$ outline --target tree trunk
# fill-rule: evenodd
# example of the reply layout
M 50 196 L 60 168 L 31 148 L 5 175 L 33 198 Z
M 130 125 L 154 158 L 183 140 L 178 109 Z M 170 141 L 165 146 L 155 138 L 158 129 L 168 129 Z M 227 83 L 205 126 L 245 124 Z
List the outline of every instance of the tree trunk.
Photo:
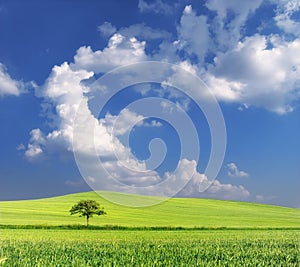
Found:
M 87 216 L 87 228 L 89 225 L 89 216 Z

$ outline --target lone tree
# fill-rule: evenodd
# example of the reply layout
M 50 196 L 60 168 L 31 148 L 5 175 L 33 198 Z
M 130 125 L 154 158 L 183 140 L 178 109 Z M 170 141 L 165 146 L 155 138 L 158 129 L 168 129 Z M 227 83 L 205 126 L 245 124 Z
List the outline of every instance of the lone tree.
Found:
M 93 200 L 80 200 L 78 203 L 73 206 L 70 210 L 71 215 L 78 214 L 79 214 L 79 217 L 86 217 L 86 222 L 88 227 L 89 225 L 89 219 L 95 215 L 95 214 L 99 216 L 102 215 L 106 214 L 103 207 L 100 207 L 100 204 L 97 202 Z

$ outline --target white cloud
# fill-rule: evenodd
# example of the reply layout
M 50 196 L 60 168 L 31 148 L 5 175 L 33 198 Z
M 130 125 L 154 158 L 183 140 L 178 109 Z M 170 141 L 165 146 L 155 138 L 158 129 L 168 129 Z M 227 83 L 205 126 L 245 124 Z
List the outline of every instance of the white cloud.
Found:
M 25 153 L 25 156 L 29 158 L 27 159 L 32 159 L 38 157 L 36 156 L 40 156 L 43 152 L 43 151 L 40 145 L 36 145 L 28 144 L 28 148 Z
M 161 123 L 155 120 L 147 121 L 149 120 L 148 118 L 138 114 L 126 108 L 125 108 L 117 115 L 112 115 L 109 113 L 106 114 L 104 118 L 99 121 L 107 130 L 110 134 L 117 136 L 123 135 L 131 131 L 133 127 L 141 126 L 146 127 L 161 127 L 162 125 Z
M 54 101 L 55 103 L 62 104 L 66 98 L 70 101 L 73 99 L 72 103 L 78 103 L 81 99 L 83 93 L 88 91 L 88 88 L 83 86 L 80 82 L 85 79 L 91 78 L 94 74 L 93 72 L 82 69 L 77 70 L 72 68 L 66 61 L 60 66 L 54 66 L 50 75 L 46 81 L 43 87 L 37 88 L 37 95 L 41 96 Z M 63 110 L 60 111 L 64 112 Z
M 238 17 L 234 18 L 232 18 L 243 24 L 251 12 L 253 12 L 261 5 L 262 1 L 263 0 L 243 0 L 245 1 L 233 0 L 221 1 L 221 2 L 217 0 L 208 0 L 206 4 L 207 8 L 208 8 L 213 11 L 216 11 L 218 16 L 220 20 L 224 21 L 229 14 L 227 13 L 232 12 Z
M 25 88 L 25 84 L 21 81 L 17 81 L 11 78 L 7 71 L 5 66 L 1 63 L 0 64 L 0 96 L 11 95 L 18 96 Z
M 182 183 L 182 181 L 187 184 L 184 189 L 180 192 L 179 193 L 180 196 L 194 196 L 199 194 L 203 187 L 204 188 L 205 188 L 211 183 L 204 174 L 199 173 L 196 168 L 197 164 L 195 160 L 181 159 L 178 163 L 177 169 L 176 169 L 174 173 L 170 174 L 168 172 L 164 174 L 165 179 L 170 179 L 175 186 Z
M 178 41 L 181 49 L 182 49 L 191 55 L 196 55 L 200 63 L 204 62 L 204 58 L 208 49 L 209 45 L 209 34 L 207 20 L 206 16 L 197 16 L 195 12 L 193 11 L 191 6 L 186 6 L 181 17 L 180 24 L 177 29 L 178 35 Z
M 145 127 L 162 127 L 162 123 L 158 121 L 154 120 L 149 121 L 151 122 L 144 122 L 143 125 Z
M 151 59 L 154 60 L 160 61 L 173 63 L 180 62 L 180 55 L 179 57 L 178 52 L 181 48 L 181 45 L 179 41 L 178 40 L 171 42 L 168 40 L 163 40 L 159 45 L 159 51 L 158 49 L 157 53 L 153 54 Z
M 228 176 L 233 177 L 244 178 L 242 177 L 247 177 L 250 175 L 247 172 L 239 170 L 235 163 L 232 162 L 232 163 L 227 164 L 228 172 Z
M 300 1 L 298 0 L 286 0 L 284 1 L 276 1 L 277 6 L 276 15 L 274 18 L 278 27 L 285 31 L 286 33 L 291 34 L 295 36 L 300 37 L 300 22 L 292 18 L 293 14 L 300 11 Z
M 121 150 L 125 150 L 109 131 L 108 127 L 104 126 L 103 121 L 99 122 L 93 115 L 89 109 L 87 99 L 84 95 L 84 93 L 88 92 L 88 88 L 81 83 L 82 80 L 90 78 L 93 74 L 93 72 L 88 72 L 85 70 L 74 70 L 71 65 L 64 63 L 60 66 L 55 66 L 52 71 L 44 86 L 38 89 L 37 94 L 45 99 L 48 103 L 54 107 L 56 113 L 51 115 L 51 120 L 53 115 L 55 116 L 54 125 L 55 130 L 45 135 L 45 142 L 49 145 L 58 145 L 70 151 L 77 149 L 88 153 L 94 147 L 90 147 L 89 140 L 86 140 L 88 135 L 89 127 L 96 127 L 97 137 L 95 141 L 95 146 L 107 156 L 112 154 L 114 146 L 118 147 Z M 83 135 L 79 142 L 73 141 L 73 129 L 74 119 L 79 106 L 81 107 L 80 112 L 79 119 L 82 119 L 84 126 L 79 134 Z M 129 119 L 133 117 L 131 113 L 123 112 L 123 119 Z
M 161 13 L 162 14 L 169 14 L 173 13 L 174 6 L 172 6 L 166 3 L 162 0 L 156 0 L 149 2 L 148 0 L 148 2 L 144 0 L 139 0 L 138 5 L 140 12 L 144 13 L 148 12 L 152 12 L 157 14 Z
M 134 63 L 148 59 L 145 53 L 145 42 L 140 42 L 134 37 L 129 38 L 122 35 L 116 32 L 110 39 L 107 47 L 102 50 L 92 51 L 91 47 L 83 47 L 79 48 L 74 58 L 74 64 L 72 64 L 72 68 L 77 69 L 83 69 L 88 71 L 92 71 L 96 73 L 103 73 L 120 66 Z
M 247 199 L 250 195 L 249 191 L 242 186 L 241 185 L 237 186 L 230 184 L 224 184 L 217 180 L 210 181 L 205 174 L 199 173 L 196 169 L 196 162 L 183 159 L 179 163 L 178 171 L 174 174 L 180 176 L 182 180 L 184 178 L 188 179 L 193 176 L 192 180 L 190 180 L 183 190 L 177 195 L 187 197 L 195 197 L 214 198 L 218 199 L 239 200 L 243 200 Z M 202 189 L 206 189 L 204 193 Z
M 41 146 L 48 147 L 62 147 L 72 152 L 73 127 L 74 117 L 76 114 L 77 109 L 80 103 L 84 92 L 88 90 L 85 86 L 81 84 L 81 80 L 91 77 L 94 73 L 83 70 L 72 70 L 66 62 L 59 66 L 54 66 L 50 75 L 43 86 L 36 89 L 36 96 L 43 97 L 45 102 L 54 107 L 56 113 L 52 114 L 46 114 L 54 121 L 53 126 L 57 129 L 47 134 L 42 134 L 41 129 L 36 129 L 31 132 L 31 138 L 25 155 L 28 157 L 32 157 L 40 155 L 43 151 Z
M 248 17 L 255 12 L 255 11 L 261 4 L 263 0 L 246 0 L 242 1 L 236 0 L 221 1 L 215 0 L 209 0 L 206 4 L 208 9 L 217 13 L 216 17 L 211 25 L 210 24 L 211 29 L 214 33 L 214 42 L 217 49 L 221 51 L 225 51 L 234 47 L 241 38 L 242 34 L 241 33 L 246 22 Z
M 31 159 L 35 158 L 41 155 L 43 152 L 42 146 L 46 145 L 45 144 L 45 138 L 43 134 L 40 129 L 33 129 L 30 133 L 31 137 L 30 139 L 30 143 L 29 143 L 26 151 L 25 152 L 25 156 Z
M 151 57 L 156 60 L 165 60 L 180 65 L 189 71 L 199 75 L 206 83 L 218 100 L 225 102 L 238 103 L 244 107 L 257 106 L 282 115 L 293 110 L 298 104 L 300 96 L 300 68 L 299 57 L 295 56 L 300 53 L 300 39 L 287 40 L 275 34 L 265 36 L 256 34 L 248 37 L 243 37 L 243 30 L 248 18 L 261 6 L 262 0 L 240 2 L 231 0 L 222 2 L 211 0 L 205 4 L 210 10 L 216 12 L 215 22 L 208 27 L 206 16 L 197 16 L 192 6 L 186 6 L 181 17 L 180 24 L 177 28 L 178 40 L 174 42 L 165 41 L 160 44 L 160 51 Z M 280 5 L 291 14 L 300 8 L 293 2 Z M 215 55 L 213 64 L 203 62 L 208 50 L 214 51 Z M 184 52 L 185 57 L 179 56 L 180 51 Z M 199 59 L 197 63 L 194 59 L 194 55 Z M 188 60 L 193 58 L 192 63 Z
M 219 77 L 212 74 L 208 72 L 205 72 L 202 76 L 203 79 L 211 90 L 216 98 L 225 102 L 236 102 L 241 101 L 241 96 L 243 91 L 246 86 L 247 85 L 238 80 L 231 80 L 224 78 L 221 76 Z
M 133 112 L 128 109 L 124 108 L 118 115 L 114 116 L 108 113 L 104 116 L 106 117 L 102 119 L 100 119 L 100 123 L 105 126 L 109 133 L 116 135 L 116 136 L 123 135 L 132 129 L 135 125 L 138 126 L 143 124 L 144 117 Z
M 193 75 L 197 75 L 198 69 L 196 65 L 192 65 L 188 60 L 185 60 L 178 63 L 178 65 L 183 69 L 188 72 L 192 73 Z
M 144 162 L 137 161 L 132 155 L 129 148 L 124 146 L 120 141 L 117 136 L 126 132 L 128 124 L 132 123 L 143 124 L 144 117 L 128 110 L 124 109 L 119 116 L 108 115 L 99 121 L 91 112 L 88 105 L 88 100 L 85 95 L 89 90 L 81 81 L 91 77 L 94 73 L 79 69 L 75 69 L 73 64 L 64 63 L 60 66 L 55 66 L 52 71 L 49 77 L 43 86 L 37 89 L 37 94 L 54 107 L 55 111 L 50 117 L 53 121 L 54 130 L 48 133 L 44 133 L 39 129 L 35 129 L 31 131 L 31 137 L 24 155 L 29 159 L 35 159 L 44 154 L 55 152 L 74 151 L 89 157 L 96 152 L 103 160 L 105 167 L 113 177 L 123 183 L 130 185 L 147 185 L 159 181 L 160 179 L 156 172 L 148 171 Z M 82 126 L 76 129 L 76 138 L 73 138 L 74 130 L 75 114 L 78 120 L 77 123 Z M 112 126 L 116 126 L 115 132 L 110 131 Z M 95 139 L 90 137 L 95 131 Z
M 205 197 L 214 198 L 228 200 L 246 200 L 250 197 L 250 193 L 245 187 L 241 185 L 237 186 L 230 184 L 222 184 L 219 180 L 215 180 L 212 185 L 208 188 L 209 189 L 202 194 L 201 193 L 202 197 Z
M 296 40 L 288 42 L 281 39 L 277 36 L 273 36 L 269 37 L 258 35 L 247 37 L 244 41 L 238 43 L 234 49 L 223 53 L 218 53 L 214 60 L 214 64 L 209 66 L 209 73 L 205 73 L 202 77 L 208 84 L 210 88 L 216 95 L 219 100 L 242 103 L 250 106 L 252 105 L 262 107 L 280 114 L 293 111 L 293 103 L 299 99 L 300 79 L 300 58 L 294 55 L 300 54 L 300 40 Z M 272 44 L 272 48 L 268 48 L 268 44 Z

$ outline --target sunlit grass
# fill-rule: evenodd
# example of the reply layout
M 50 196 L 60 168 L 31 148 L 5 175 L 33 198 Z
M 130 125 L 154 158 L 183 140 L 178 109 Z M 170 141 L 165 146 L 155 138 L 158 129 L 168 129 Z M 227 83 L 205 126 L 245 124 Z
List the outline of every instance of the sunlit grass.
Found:
M 85 224 L 85 219 L 69 215 L 69 210 L 73 204 L 82 199 L 93 199 L 99 202 L 105 209 L 108 215 L 96 217 L 91 218 L 91 225 L 116 225 L 134 227 L 156 226 L 189 227 L 295 227 L 299 227 L 299 210 L 297 209 L 252 203 L 206 199 L 174 198 L 154 206 L 143 208 L 132 208 L 114 204 L 102 198 L 94 192 L 67 195 L 65 196 L 36 200 L 16 201 L 0 202 L 0 224 L 13 225 L 56 225 Z M 131 200 L 138 202 L 142 196 L 128 195 Z
M 4 259 L 2 266 L 135 266 L 299 266 L 299 231 L 295 230 L 254 230 L 172 231 L 104 231 L 82 230 L 3 229 L 0 244 L 0 258 Z

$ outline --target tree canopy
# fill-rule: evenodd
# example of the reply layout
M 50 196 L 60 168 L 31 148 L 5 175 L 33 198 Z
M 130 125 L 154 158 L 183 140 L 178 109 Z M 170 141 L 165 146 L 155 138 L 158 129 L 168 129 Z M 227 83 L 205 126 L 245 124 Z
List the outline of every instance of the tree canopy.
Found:
M 98 215 L 98 216 L 106 214 L 103 207 L 100 207 L 100 204 L 94 200 L 80 200 L 78 203 L 73 206 L 72 207 L 70 210 L 71 215 L 78 214 L 79 214 L 79 217 L 86 217 L 86 221 L 88 227 L 89 225 L 89 219 L 94 215 Z

